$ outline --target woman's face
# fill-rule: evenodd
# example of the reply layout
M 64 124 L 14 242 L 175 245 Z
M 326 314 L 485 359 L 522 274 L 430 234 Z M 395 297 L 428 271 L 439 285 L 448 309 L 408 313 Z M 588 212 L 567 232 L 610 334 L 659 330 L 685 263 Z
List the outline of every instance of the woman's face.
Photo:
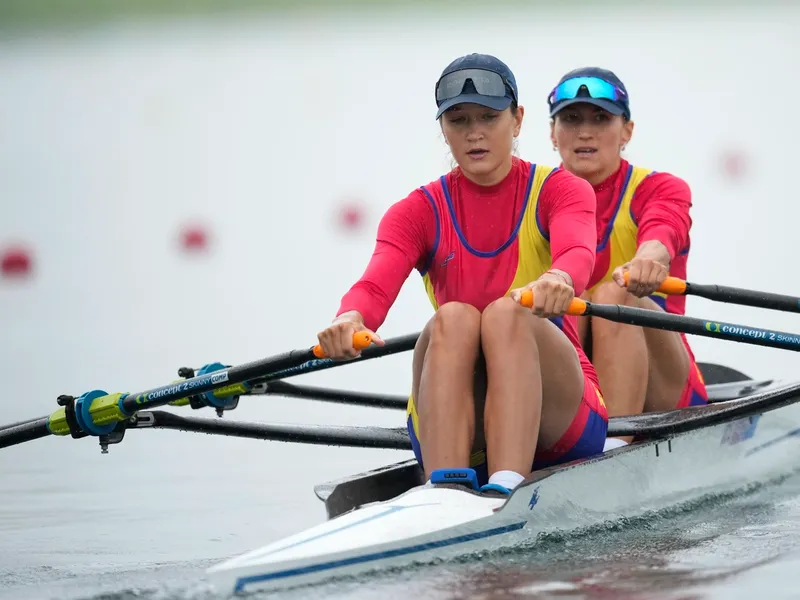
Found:
M 471 180 L 481 185 L 492 185 L 501 181 L 508 173 L 511 167 L 512 148 L 514 139 L 519 135 L 524 113 L 524 107 L 517 107 L 515 115 L 510 107 L 501 111 L 474 104 L 463 103 L 455 106 L 445 112 L 440 119 L 441 128 L 453 156 L 465 175 Z
M 633 131 L 633 122 L 627 121 L 621 116 L 613 115 L 599 107 L 586 103 L 578 103 L 567 107 L 557 113 L 551 125 L 551 140 L 559 152 L 565 169 L 595 185 L 601 182 L 618 168 L 622 149 L 631 139 Z

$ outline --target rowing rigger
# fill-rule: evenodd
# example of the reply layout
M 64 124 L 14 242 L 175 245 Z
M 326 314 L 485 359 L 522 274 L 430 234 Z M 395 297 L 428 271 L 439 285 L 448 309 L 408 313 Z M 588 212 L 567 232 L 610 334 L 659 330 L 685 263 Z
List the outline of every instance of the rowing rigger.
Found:
M 422 471 L 413 460 L 315 487 L 332 520 L 310 530 L 211 568 L 208 575 L 225 590 L 241 591 L 259 588 L 283 587 L 390 566 L 512 545 L 550 527 L 575 528 L 618 514 L 626 516 L 663 504 L 665 497 L 691 499 L 712 489 L 743 485 L 750 475 L 767 476 L 786 466 L 800 433 L 800 384 L 783 385 L 772 381 L 752 381 L 742 374 L 718 365 L 704 364 L 703 371 L 708 378 L 719 377 L 709 385 L 710 406 L 610 419 L 609 435 L 637 435 L 636 443 L 584 460 L 536 472 L 506 500 L 483 497 L 461 487 L 424 486 Z M 388 340 L 383 347 L 369 347 L 369 336 L 354 337 L 354 347 L 362 350 L 359 357 L 345 364 L 322 357 L 319 347 L 297 350 L 235 367 L 213 363 L 197 369 L 181 368 L 179 381 L 135 394 L 109 394 L 99 389 L 77 397 L 59 396 L 59 409 L 49 416 L 0 427 L 0 448 L 51 435 L 98 438 L 103 449 L 122 440 L 126 430 L 162 428 L 313 444 L 404 449 L 411 447 L 405 428 L 329 427 L 251 423 L 188 417 L 153 409 L 167 405 L 213 408 L 219 416 L 236 408 L 241 396 L 280 395 L 401 410 L 406 398 L 288 384 L 284 378 L 413 349 L 419 333 Z M 569 312 L 633 324 L 792 350 L 800 349 L 799 335 L 635 309 L 574 301 Z M 639 478 L 631 498 L 603 498 L 603 489 L 628 489 L 632 477 Z M 589 506 L 570 506 L 588 485 L 602 493 Z M 412 508 L 418 516 L 412 526 L 405 516 Z M 699 452 L 705 459 L 697 466 Z M 752 305 L 754 291 L 746 299 Z

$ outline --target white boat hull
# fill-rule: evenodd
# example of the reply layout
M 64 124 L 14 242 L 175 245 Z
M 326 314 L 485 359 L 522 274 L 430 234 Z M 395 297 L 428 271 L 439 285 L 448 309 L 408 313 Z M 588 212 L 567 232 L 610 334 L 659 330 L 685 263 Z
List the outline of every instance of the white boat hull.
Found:
M 335 576 L 354 575 L 374 570 L 450 558 L 530 542 L 540 533 L 578 530 L 624 517 L 629 518 L 703 498 L 708 495 L 733 491 L 757 482 L 764 482 L 795 470 L 800 442 L 800 406 L 793 404 L 766 413 L 612 450 L 601 456 L 533 474 L 508 500 L 480 496 L 465 490 L 419 486 L 390 501 L 368 505 L 335 518 L 303 532 L 215 566 L 208 571 L 209 578 L 221 591 L 234 592 L 281 588 L 317 582 Z

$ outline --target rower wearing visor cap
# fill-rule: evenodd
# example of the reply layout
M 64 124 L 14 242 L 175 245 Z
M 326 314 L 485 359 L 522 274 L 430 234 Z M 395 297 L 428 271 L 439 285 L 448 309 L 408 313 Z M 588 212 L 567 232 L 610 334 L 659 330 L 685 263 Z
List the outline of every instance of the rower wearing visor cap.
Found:
M 458 167 L 420 188 L 389 208 L 379 224 L 375 249 L 362 277 L 344 296 L 334 322 L 317 336 L 327 355 L 336 358 L 355 357 L 351 342 L 355 332 L 380 328 L 410 271 L 417 268 L 435 312 L 420 336 L 413 355 L 412 392 L 409 400 L 407 422 L 414 453 L 432 484 L 457 482 L 489 494 L 506 495 L 536 468 L 601 453 L 605 440 L 608 421 L 594 370 L 580 346 L 576 318 L 564 316 L 571 300 L 585 289 L 594 265 L 595 199 L 589 184 L 565 170 L 531 163 L 512 156 L 513 141 L 519 134 L 524 115 L 515 78 L 508 66 L 492 55 L 472 54 L 457 59 L 445 68 L 435 86 L 436 118 Z M 521 306 L 522 291 L 533 291 L 533 308 Z
M 690 217 L 691 193 L 687 183 L 674 175 L 629 164 L 620 154 L 631 139 L 634 127 L 627 88 L 613 72 L 595 67 L 576 69 L 564 75 L 549 95 L 552 144 L 561 155 L 563 167 L 592 184 L 597 198 L 597 245 L 594 271 L 583 297 L 597 303 L 625 305 L 678 314 L 685 314 L 685 296 L 666 296 L 655 291 L 668 275 L 686 279 L 692 221 Z M 638 414 L 644 411 L 662 411 L 708 403 L 703 379 L 685 334 L 620 324 L 597 318 L 579 317 L 581 338 L 599 376 L 610 416 Z M 609 447 L 627 442 L 630 438 L 610 441 Z

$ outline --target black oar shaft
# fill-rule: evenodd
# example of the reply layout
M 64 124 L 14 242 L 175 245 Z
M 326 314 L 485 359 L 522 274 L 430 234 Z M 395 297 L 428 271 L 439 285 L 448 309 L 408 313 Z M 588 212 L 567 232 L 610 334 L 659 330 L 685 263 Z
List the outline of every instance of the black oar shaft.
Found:
M 48 436 L 50 432 L 47 426 L 48 422 L 48 417 L 38 419 L 29 421 L 3 428 L 0 432 L 0 448 L 2 448 Z
M 359 358 L 348 361 L 337 361 L 329 359 L 319 359 L 315 357 L 313 348 L 292 351 L 249 363 L 208 372 L 167 385 L 134 394 L 114 394 L 90 397 L 91 406 L 90 411 L 96 410 L 100 418 L 92 424 L 105 427 L 141 410 L 158 407 L 186 398 L 244 382 L 259 384 L 270 380 L 297 375 L 385 356 L 413 349 L 419 336 L 418 332 L 389 340 L 382 346 L 372 346 L 363 350 Z M 65 408 L 47 417 L 13 424 L 0 428 L 0 448 L 46 436 L 50 434 L 65 435 L 71 412 L 65 417 Z M 76 404 L 86 401 L 82 395 Z M 102 430 L 88 433 L 101 435 Z M 82 413 L 81 418 L 94 418 Z
M 147 423 L 146 428 L 161 428 L 266 440 L 312 444 L 409 450 L 411 445 L 406 428 L 393 429 L 376 427 L 332 426 L 256 423 L 235 422 L 226 420 L 179 416 L 165 411 L 153 411 L 145 414 L 153 416 Z
M 190 395 L 203 393 L 229 385 L 246 381 L 262 376 L 273 371 L 277 371 L 297 366 L 314 359 L 313 349 L 297 350 L 194 377 L 172 384 L 129 395 L 123 402 L 123 408 L 130 413 L 147 408 L 162 406 Z
M 265 393 L 293 397 L 313 399 L 321 401 L 378 408 L 407 409 L 408 397 L 397 395 L 387 395 L 353 391 L 290 384 L 283 381 L 274 381 L 267 383 Z
M 278 371 L 274 371 L 267 375 L 254 380 L 253 383 L 268 382 L 327 369 L 345 364 L 350 364 L 387 356 L 407 351 L 413 350 L 420 334 L 419 332 L 386 340 L 384 346 L 372 346 L 362 351 L 359 357 L 346 361 L 338 361 L 327 359 L 313 359 L 297 366 L 288 368 Z
M 800 351 L 800 335 L 721 322 L 700 319 L 658 311 L 618 305 L 600 305 L 587 302 L 584 314 L 617 322 L 715 338 L 769 347 Z
M 686 294 L 707 298 L 711 300 L 782 311 L 800 313 L 800 298 L 784 295 L 718 285 L 697 284 L 686 282 Z
M 38 421 L 41 418 L 35 418 L 27 419 L 22 421 L 14 422 L 0 426 L 0 431 L 24 425 Z
M 316 359 L 312 349 L 296 350 L 260 360 L 198 376 L 167 385 L 130 395 L 123 400 L 123 408 L 129 413 L 148 408 L 158 407 L 191 395 L 200 394 L 237 383 L 248 382 L 254 383 L 265 382 L 289 376 L 302 374 L 385 356 L 413 349 L 419 334 L 415 333 L 389 340 L 382 346 L 373 346 L 363 350 L 358 358 L 347 361 L 338 361 L 327 359 Z

